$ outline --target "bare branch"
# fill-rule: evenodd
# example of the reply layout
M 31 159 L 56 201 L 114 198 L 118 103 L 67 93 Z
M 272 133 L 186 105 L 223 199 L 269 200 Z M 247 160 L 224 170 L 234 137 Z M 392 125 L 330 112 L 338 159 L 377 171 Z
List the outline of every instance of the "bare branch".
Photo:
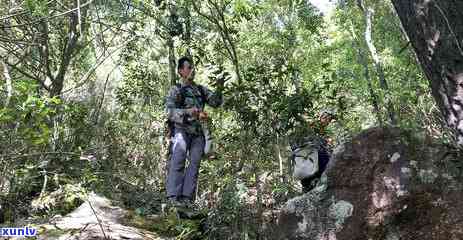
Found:
M 5 159 L 12 159 L 10 160 L 16 159 L 23 158 L 40 156 L 47 155 L 66 155 L 77 156 L 81 156 L 81 154 L 76 152 L 62 152 L 56 151 L 58 152 L 41 152 L 26 154 L 17 155 L 16 153 L 12 154 L 6 154 L 0 155 L 0 158 Z M 13 156 L 16 155 L 18 156 Z
M 7 20 L 7 19 L 15 17 L 29 13 L 26 11 L 22 11 L 12 14 L 1 17 L 0 16 L 0 21 Z
M 366 23 L 365 32 L 365 40 L 367 44 L 371 56 L 378 76 L 381 89 L 387 93 L 389 92 L 389 88 L 386 79 L 381 60 L 377 52 L 377 50 L 374 44 L 372 36 L 372 20 L 374 11 L 370 6 L 364 11 Z M 386 100 L 386 104 L 387 112 L 389 117 L 389 121 L 393 124 L 397 123 L 396 122 L 394 110 L 392 103 L 387 95 Z
M 133 40 L 134 39 L 130 39 L 116 47 L 114 50 L 105 55 L 104 53 L 100 55 L 100 56 L 97 60 L 97 61 L 87 72 L 80 80 L 78 84 L 72 88 L 70 89 L 65 90 L 60 94 L 63 94 L 69 92 L 82 86 L 87 82 L 89 78 L 101 64 L 102 64 L 116 52 L 126 46 L 126 44 Z
M 102 96 L 97 108 L 96 109 L 94 117 L 94 124 L 97 125 L 99 121 L 100 117 L 100 113 L 103 106 L 104 100 L 105 102 L 105 97 L 108 83 L 111 75 L 120 65 L 118 64 L 116 64 L 107 75 L 103 88 Z
M 71 13 L 69 21 L 69 30 L 67 38 L 67 42 L 62 52 L 61 58 L 61 62 L 57 74 L 53 80 L 53 86 L 50 92 L 51 96 L 55 96 L 60 95 L 63 87 L 64 77 L 67 69 L 69 65 L 75 50 L 76 50 L 78 40 L 81 35 L 77 32 L 78 18 L 77 13 Z M 86 16 L 87 11 L 85 8 L 82 13 L 84 21 Z M 86 26 L 84 22 L 81 27 Z M 80 28 L 79 31 L 83 31 Z
M 6 83 L 6 87 L 7 97 L 5 101 L 5 106 L 9 106 L 10 99 L 13 93 L 12 82 L 11 77 L 9 72 L 8 67 L 5 62 L 1 59 L 0 58 L 0 62 L 3 68 L 3 74 L 5 78 Z
M 49 54 L 48 29 L 48 22 L 45 22 L 45 21 L 40 24 L 43 36 L 41 40 L 41 44 L 40 48 L 41 58 L 42 60 L 41 62 L 44 66 L 47 79 L 48 78 L 52 81 L 54 80 L 51 71 L 50 67 Z
M 73 12 L 79 11 L 83 8 L 92 3 L 95 0 L 89 0 L 89 1 L 81 5 L 79 6 L 81 7 L 76 7 L 67 11 L 48 17 L 44 17 L 40 18 L 35 21 L 29 22 L 23 24 L 11 25 L 5 25 L 1 26 L 0 24 L 0 29 L 10 28 L 14 28 L 26 26 L 32 26 L 42 21 L 49 21 L 50 19 L 62 16 L 69 14 L 76 14 Z
M 78 23 L 80 27 L 79 26 L 80 35 L 82 35 L 82 30 L 83 24 L 82 26 L 81 10 L 80 0 L 77 0 L 77 9 Z
M 210 16 L 209 16 L 206 14 L 202 12 L 201 11 L 197 5 L 195 1 L 192 1 L 192 4 L 193 8 L 197 14 L 198 13 L 201 16 L 205 18 L 211 22 L 213 23 L 217 23 L 217 20 Z
M 102 232 L 105 240 L 109 240 L 109 239 L 106 235 L 102 225 L 102 221 L 99 219 L 92 205 L 90 200 L 87 201 L 92 211 L 96 218 Z
M 363 0 L 357 0 L 357 6 L 362 10 L 360 11 L 365 12 L 365 9 L 363 4 Z
M 20 73 L 25 76 L 40 83 L 41 86 L 45 89 L 49 91 L 50 90 L 49 86 L 46 85 L 45 82 L 38 77 L 37 76 L 33 76 L 26 72 L 16 66 L 11 64 L 7 61 L 4 62 L 7 64 L 7 65 Z

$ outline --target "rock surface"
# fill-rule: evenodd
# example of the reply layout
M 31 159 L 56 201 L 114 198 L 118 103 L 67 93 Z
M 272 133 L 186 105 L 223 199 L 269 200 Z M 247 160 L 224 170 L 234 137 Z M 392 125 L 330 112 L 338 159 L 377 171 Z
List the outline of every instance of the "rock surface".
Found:
M 150 239 L 162 240 L 167 238 L 162 238 L 151 232 L 133 227 L 125 225 L 124 221 L 127 217 L 127 211 L 119 207 L 113 206 L 109 200 L 95 194 L 91 194 L 86 202 L 69 214 L 63 217 L 54 219 L 50 224 L 39 226 L 39 230 L 38 239 L 45 239 L 49 240 L 54 239 L 59 240 L 63 239 L 72 240 L 77 240 L 110 239 L 114 240 L 131 239 L 135 240 Z
M 273 236 L 277 239 L 351 240 L 366 240 L 370 239 L 399 240 L 419 239 L 436 240 L 452 240 L 463 239 L 463 196 L 462 175 L 463 159 L 461 154 L 442 145 L 435 144 L 428 138 L 414 135 L 396 128 L 374 128 L 365 131 L 342 146 L 332 159 L 329 167 L 317 188 L 308 193 L 288 201 L 281 212 Z

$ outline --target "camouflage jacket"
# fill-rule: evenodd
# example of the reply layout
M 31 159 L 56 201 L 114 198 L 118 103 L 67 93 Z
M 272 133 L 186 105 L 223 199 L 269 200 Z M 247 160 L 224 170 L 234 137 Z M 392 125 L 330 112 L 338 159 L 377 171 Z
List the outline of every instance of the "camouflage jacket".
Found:
M 205 104 L 207 104 L 213 107 L 218 107 L 223 103 L 222 94 L 216 93 L 201 85 L 194 84 L 188 85 L 182 83 L 178 87 L 177 85 L 172 87 L 166 99 L 166 107 L 168 119 L 173 122 L 175 128 L 185 129 L 188 133 L 198 135 L 202 134 L 202 130 L 200 122 L 188 114 L 187 109 L 195 107 L 204 110 Z

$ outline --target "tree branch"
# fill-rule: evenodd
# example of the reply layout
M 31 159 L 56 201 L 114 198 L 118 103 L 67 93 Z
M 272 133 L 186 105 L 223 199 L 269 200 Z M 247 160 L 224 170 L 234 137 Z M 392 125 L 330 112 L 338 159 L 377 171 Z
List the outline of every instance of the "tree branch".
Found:
M 5 106 L 9 106 L 9 104 L 11 97 L 13 93 L 12 81 L 11 78 L 8 68 L 7 64 L 2 60 L 4 59 L 0 59 L 0 62 L 3 68 L 3 74 L 5 78 L 6 83 L 6 87 L 7 97 L 5 101 Z
M 60 94 L 63 94 L 73 90 L 74 89 L 78 88 L 85 84 L 88 80 L 89 78 L 100 65 L 104 63 L 105 60 L 109 58 L 116 52 L 125 46 L 127 46 L 125 45 L 134 39 L 130 39 L 116 47 L 113 51 L 109 52 L 109 54 L 105 55 L 104 53 L 100 55 L 100 56 L 97 60 L 97 61 L 87 72 L 81 79 L 77 85 L 70 89 L 65 90 Z
M 385 102 L 386 102 L 386 107 L 390 122 L 394 125 L 396 122 L 394 110 L 391 100 L 389 98 L 390 93 L 388 85 L 385 76 L 381 61 L 378 54 L 375 46 L 373 42 L 372 33 L 372 19 L 374 11 L 371 7 L 368 7 L 364 13 L 366 23 L 365 34 L 365 40 L 367 44 L 371 56 L 378 76 L 381 89 L 387 94 Z
M 212 23 L 217 27 L 221 36 L 225 49 L 226 49 L 235 68 L 235 73 L 237 77 L 238 83 L 241 84 L 241 77 L 239 67 L 239 63 L 236 48 L 229 34 L 229 30 L 227 26 L 223 10 L 227 7 L 225 3 L 222 9 L 216 2 L 209 0 L 208 3 L 213 6 L 218 15 L 220 20 L 201 12 L 199 8 L 193 0 L 192 4 L 194 9 L 199 15 L 204 17 Z M 209 8 L 212 16 L 214 11 L 212 8 L 211 8 Z
M 61 61 L 57 74 L 53 80 L 53 86 L 50 93 L 51 96 L 55 96 L 60 95 L 64 84 L 64 77 L 68 67 L 69 67 L 73 54 L 77 47 L 77 43 L 80 36 L 80 32 L 82 32 L 85 25 L 85 21 L 87 10 L 85 8 L 82 13 L 83 18 L 83 22 L 80 26 L 79 32 L 77 31 L 77 27 L 79 23 L 79 16 L 74 12 L 70 13 L 69 26 L 69 31 L 66 44 L 62 52 Z M 83 4 L 79 9 L 83 6 Z
M 45 70 L 45 75 L 52 83 L 54 80 L 53 75 L 52 75 L 50 67 L 49 50 L 49 44 L 48 40 L 49 36 L 48 27 L 48 23 L 44 21 L 40 23 L 42 35 L 43 35 L 40 42 L 41 42 L 40 50 L 42 62 L 40 63 L 43 63 Z
M 79 9 L 81 9 L 92 3 L 95 0 L 90 0 L 85 3 L 80 5 L 80 7 L 76 7 L 67 11 L 48 17 L 43 17 L 38 19 L 34 21 L 21 24 L 13 25 L 0 25 L 0 29 L 23 27 L 24 26 L 32 26 L 42 21 L 47 21 L 51 19 L 69 14 L 76 14 L 73 12 L 79 11 Z
M 50 87 L 45 84 L 45 82 L 38 77 L 37 76 L 33 76 L 31 75 L 19 68 L 15 65 L 11 64 L 7 61 L 4 62 L 7 64 L 7 65 L 20 73 L 25 76 L 40 83 L 41 86 L 48 91 L 50 91 Z

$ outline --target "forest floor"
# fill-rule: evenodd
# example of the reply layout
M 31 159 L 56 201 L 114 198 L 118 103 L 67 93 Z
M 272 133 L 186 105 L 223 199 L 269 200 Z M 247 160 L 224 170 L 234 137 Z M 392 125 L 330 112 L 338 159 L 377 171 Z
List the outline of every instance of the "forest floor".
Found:
M 171 238 L 161 236 L 153 231 L 146 230 L 155 225 L 156 221 L 160 221 L 161 217 L 156 215 L 146 216 L 142 218 L 136 217 L 134 213 L 112 204 L 110 200 L 92 192 L 84 203 L 70 213 L 62 217 L 58 216 L 51 219 L 46 223 L 37 225 L 37 239 L 58 240 L 77 240 L 110 239 L 114 240 L 125 239 L 137 239 L 166 240 Z

